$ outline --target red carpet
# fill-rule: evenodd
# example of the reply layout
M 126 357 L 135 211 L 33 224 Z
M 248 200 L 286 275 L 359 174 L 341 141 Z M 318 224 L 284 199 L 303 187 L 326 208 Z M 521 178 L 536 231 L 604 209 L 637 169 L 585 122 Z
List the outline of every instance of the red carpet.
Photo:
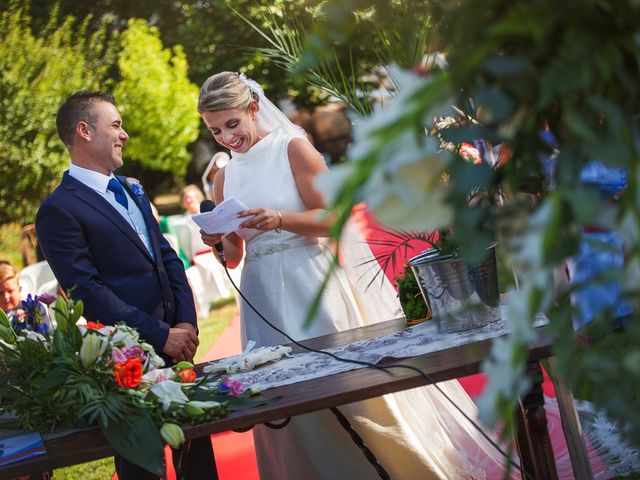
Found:
M 255 458 L 252 431 L 242 433 L 228 432 L 212 435 L 212 439 L 220 480 L 258 480 L 257 464 Z M 233 355 L 241 352 L 240 329 L 240 322 L 239 315 L 236 315 L 231 324 L 223 333 L 205 355 L 203 361 L 208 361 Z

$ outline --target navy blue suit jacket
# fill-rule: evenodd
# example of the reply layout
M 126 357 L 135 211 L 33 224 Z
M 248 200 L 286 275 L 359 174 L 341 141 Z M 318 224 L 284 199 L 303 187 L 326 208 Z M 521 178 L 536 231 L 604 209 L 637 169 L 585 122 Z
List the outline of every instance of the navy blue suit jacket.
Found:
M 162 234 L 152 213 L 146 194 L 139 197 L 128 191 L 142 212 L 150 237 L 155 261 L 137 234 L 117 210 L 103 197 L 65 172 L 61 183 L 41 205 L 36 218 L 36 231 L 40 246 L 56 277 L 65 291 L 75 287 L 71 294 L 72 298 L 84 300 L 84 318 L 112 325 L 120 321 L 138 329 L 142 337 L 160 353 L 168 337 L 169 329 L 177 323 L 186 322 L 196 326 L 196 316 L 192 293 L 187 281 L 183 264 Z M 116 177 L 128 189 L 123 177 Z

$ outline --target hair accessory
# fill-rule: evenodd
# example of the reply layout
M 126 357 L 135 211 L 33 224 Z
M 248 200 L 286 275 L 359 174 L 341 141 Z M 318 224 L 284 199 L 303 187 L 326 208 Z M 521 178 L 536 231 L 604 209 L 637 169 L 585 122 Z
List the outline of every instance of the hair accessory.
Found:
M 297 137 L 306 138 L 306 132 L 299 126 L 291 122 L 284 113 L 273 104 L 265 95 L 263 90 L 257 82 L 249 78 L 243 73 L 238 73 L 239 78 L 246 84 L 250 91 L 257 95 L 258 99 L 258 105 L 257 120 L 260 126 L 265 130 L 270 132 L 278 128 L 290 136 Z
M 264 96 L 264 92 L 261 86 L 254 80 L 249 78 L 243 73 L 238 73 L 239 77 L 248 87 L 251 91 L 252 92 L 260 96 L 260 95 Z

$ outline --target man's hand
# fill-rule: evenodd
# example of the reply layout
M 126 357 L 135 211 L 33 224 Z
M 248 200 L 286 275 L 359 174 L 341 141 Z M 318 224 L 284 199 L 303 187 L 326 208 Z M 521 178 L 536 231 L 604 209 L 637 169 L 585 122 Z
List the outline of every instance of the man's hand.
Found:
M 182 327 L 177 326 L 185 324 L 179 324 L 174 328 L 169 328 L 169 335 L 162 351 L 167 355 L 177 362 L 185 360 L 192 363 L 199 341 L 193 330 L 193 326 L 188 324 L 192 330 Z
M 183 329 L 190 331 L 196 335 L 197 335 L 197 331 L 195 326 L 193 324 L 186 322 L 180 322 L 182 323 L 178 323 L 173 327 Z

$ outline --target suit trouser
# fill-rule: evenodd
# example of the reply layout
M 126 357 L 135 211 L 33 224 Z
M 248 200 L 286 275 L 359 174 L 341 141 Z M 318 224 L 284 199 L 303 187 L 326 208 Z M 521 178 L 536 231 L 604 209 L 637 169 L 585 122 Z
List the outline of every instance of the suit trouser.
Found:
M 187 480 L 218 480 L 215 459 L 210 436 L 209 436 L 186 441 L 178 450 L 172 449 L 174 467 L 176 471 L 177 480 L 183 478 Z M 116 455 L 114 459 L 116 470 L 119 480 L 158 480 L 157 476 L 123 458 L 122 456 Z M 178 458 L 184 457 L 183 465 L 178 465 Z

